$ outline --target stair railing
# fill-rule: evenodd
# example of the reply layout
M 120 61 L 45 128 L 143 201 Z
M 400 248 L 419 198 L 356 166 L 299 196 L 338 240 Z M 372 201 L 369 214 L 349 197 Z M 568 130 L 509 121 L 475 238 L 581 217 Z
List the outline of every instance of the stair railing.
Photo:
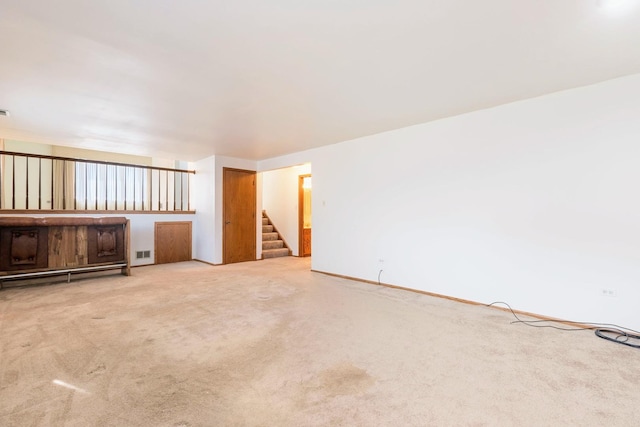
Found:
M 191 211 L 190 195 L 191 187 L 191 177 L 196 171 L 102 161 L 98 161 L 55 156 L 31 154 L 6 151 L 0 151 L 0 211 L 40 210 L 49 211 L 78 211 L 133 212 Z

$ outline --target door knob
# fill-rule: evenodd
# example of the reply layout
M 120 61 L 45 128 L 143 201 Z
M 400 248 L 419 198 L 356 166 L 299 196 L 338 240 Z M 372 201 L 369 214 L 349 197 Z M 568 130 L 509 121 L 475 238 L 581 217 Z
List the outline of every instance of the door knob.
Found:
M 232 221 L 225 221 L 225 225 L 228 224 L 232 223 L 230 222 Z

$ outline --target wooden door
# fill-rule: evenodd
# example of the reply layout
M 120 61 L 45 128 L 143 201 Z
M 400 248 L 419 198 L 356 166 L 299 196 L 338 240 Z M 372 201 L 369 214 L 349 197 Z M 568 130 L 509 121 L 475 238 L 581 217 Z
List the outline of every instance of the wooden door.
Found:
M 224 168 L 223 173 L 223 264 L 256 260 L 256 189 L 255 182 L 256 172 L 252 171 Z
M 192 255 L 191 251 L 192 245 L 192 222 L 183 221 L 179 222 L 155 222 L 155 243 L 154 247 L 155 259 L 156 264 L 179 262 L 192 260 Z

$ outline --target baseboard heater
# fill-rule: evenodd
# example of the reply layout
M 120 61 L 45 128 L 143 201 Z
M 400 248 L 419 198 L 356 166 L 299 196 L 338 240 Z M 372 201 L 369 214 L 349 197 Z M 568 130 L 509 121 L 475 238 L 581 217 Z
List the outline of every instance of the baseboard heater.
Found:
M 97 266 L 72 268 L 66 269 L 59 269 L 48 271 L 41 271 L 35 272 L 0 275 L 0 289 L 3 289 L 5 281 L 12 280 L 17 280 L 29 278 L 47 277 L 59 275 L 67 275 L 67 282 L 69 283 L 71 279 L 71 274 L 76 273 L 110 270 L 111 269 L 120 269 L 127 268 L 127 263 L 118 263 L 116 264 L 112 264 Z

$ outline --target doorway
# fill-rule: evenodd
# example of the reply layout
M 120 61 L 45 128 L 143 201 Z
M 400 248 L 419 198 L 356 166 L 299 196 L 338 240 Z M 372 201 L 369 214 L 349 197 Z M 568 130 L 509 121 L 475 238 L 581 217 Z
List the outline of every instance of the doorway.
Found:
M 298 190 L 299 198 L 298 202 L 299 210 L 298 220 L 299 250 L 299 256 L 304 257 L 311 256 L 311 239 L 312 235 L 311 212 L 311 205 L 312 183 L 310 174 L 306 174 L 304 175 L 299 175 Z
M 247 261 L 256 260 L 256 187 L 255 182 L 256 172 L 246 170 L 223 168 L 223 263 L 226 264 Z

